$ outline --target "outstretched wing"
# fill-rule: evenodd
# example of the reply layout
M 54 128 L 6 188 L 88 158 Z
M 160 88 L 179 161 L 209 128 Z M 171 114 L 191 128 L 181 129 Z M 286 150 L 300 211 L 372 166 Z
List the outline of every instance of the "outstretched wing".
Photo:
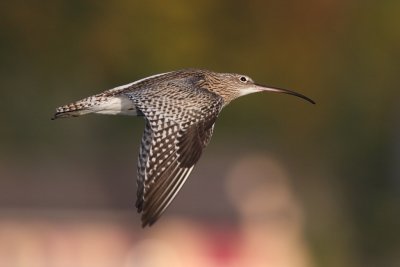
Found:
M 207 105 L 187 108 L 183 108 L 184 103 L 180 103 L 175 99 L 163 98 L 153 99 L 151 103 L 143 104 L 136 100 L 136 104 L 146 117 L 146 125 L 142 141 L 139 155 L 138 172 L 138 192 L 136 205 L 138 212 L 142 212 L 142 223 L 143 227 L 155 223 L 169 205 L 181 188 L 193 169 L 195 164 L 199 159 L 203 150 L 209 142 L 212 135 L 214 123 L 222 107 L 222 100 L 210 94 L 210 100 Z M 151 108 L 157 106 L 159 110 Z

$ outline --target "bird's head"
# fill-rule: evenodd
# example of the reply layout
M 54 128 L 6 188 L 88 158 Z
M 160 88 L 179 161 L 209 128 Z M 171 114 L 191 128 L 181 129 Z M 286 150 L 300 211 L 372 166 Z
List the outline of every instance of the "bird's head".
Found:
M 316 104 L 313 100 L 299 93 L 290 90 L 279 88 L 260 85 L 254 82 L 251 78 L 246 75 L 239 74 L 225 73 L 210 73 L 206 78 L 209 90 L 222 96 L 225 100 L 226 104 L 235 99 L 242 96 L 253 93 L 260 92 L 269 92 L 282 93 L 296 96 L 301 98 L 313 104 Z

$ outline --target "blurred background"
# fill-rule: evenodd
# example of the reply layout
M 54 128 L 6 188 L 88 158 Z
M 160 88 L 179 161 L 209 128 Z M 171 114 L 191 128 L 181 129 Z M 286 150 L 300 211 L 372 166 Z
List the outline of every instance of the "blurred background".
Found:
M 295 266 L 400 266 L 400 92 L 399 88 L 400 52 L 400 1 L 315 0 L 305 1 L 178 1 L 2 1 L 0 9 L 0 266 Z M 136 164 L 139 144 L 144 124 L 141 118 L 92 115 L 74 119 L 50 121 L 57 106 L 154 74 L 188 67 L 205 68 L 220 72 L 246 73 L 259 83 L 291 89 L 306 94 L 318 103 L 314 106 L 288 95 L 260 94 L 243 97 L 224 109 L 217 123 L 214 136 L 190 178 L 164 216 L 151 228 L 141 229 L 139 216 L 134 207 L 136 196 Z

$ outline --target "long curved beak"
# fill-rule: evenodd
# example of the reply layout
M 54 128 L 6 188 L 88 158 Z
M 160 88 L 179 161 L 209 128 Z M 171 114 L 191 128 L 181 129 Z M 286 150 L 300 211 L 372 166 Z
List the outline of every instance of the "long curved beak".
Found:
M 266 91 L 271 92 L 282 93 L 291 95 L 296 96 L 305 100 L 313 104 L 317 104 L 313 100 L 301 94 L 290 90 L 279 88 L 268 87 L 261 85 L 255 84 L 257 91 Z

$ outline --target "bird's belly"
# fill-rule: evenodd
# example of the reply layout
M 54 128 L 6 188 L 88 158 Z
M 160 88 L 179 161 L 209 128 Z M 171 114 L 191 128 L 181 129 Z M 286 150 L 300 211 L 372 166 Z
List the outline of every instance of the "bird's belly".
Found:
M 94 108 L 97 109 L 93 112 L 96 113 L 101 114 L 116 115 L 124 115 L 139 116 L 138 111 L 136 107 L 133 103 L 128 97 L 122 96 L 118 96 L 116 97 L 110 97 L 105 101 L 99 105 Z

